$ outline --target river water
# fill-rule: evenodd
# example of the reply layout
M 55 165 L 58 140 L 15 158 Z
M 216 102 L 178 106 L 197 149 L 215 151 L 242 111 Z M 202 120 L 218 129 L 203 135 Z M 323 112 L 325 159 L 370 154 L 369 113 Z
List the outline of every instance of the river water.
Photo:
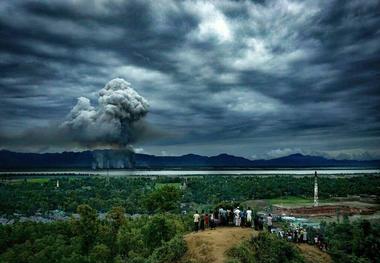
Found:
M 9 171 L 1 171 L 0 175 L 32 175 L 36 176 L 43 175 L 41 176 L 64 175 L 80 175 L 109 176 L 182 176 L 205 175 L 223 175 L 242 176 L 257 175 L 261 176 L 282 175 L 309 176 L 313 176 L 315 171 L 317 171 L 318 175 L 329 176 L 357 176 L 371 174 L 380 175 L 380 169 L 374 168 L 363 169 L 343 168 L 327 168 L 287 169 L 246 169 L 238 170 L 240 169 L 228 170 L 189 170 L 185 169 L 169 170 L 134 170 L 122 169 L 100 170 L 81 170 L 75 169 L 63 170 L 65 169 L 49 170 Z

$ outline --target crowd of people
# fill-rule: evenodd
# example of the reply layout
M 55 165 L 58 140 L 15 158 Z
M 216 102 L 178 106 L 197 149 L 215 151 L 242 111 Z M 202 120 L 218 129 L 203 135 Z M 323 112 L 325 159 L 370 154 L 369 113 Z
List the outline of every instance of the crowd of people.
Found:
M 246 227 L 250 227 L 255 228 L 255 230 L 264 230 L 264 217 L 257 214 L 249 207 L 246 210 L 239 207 L 239 206 L 234 209 L 225 209 L 221 207 L 216 211 L 210 211 L 207 213 L 203 209 L 199 215 L 197 210 L 193 216 L 194 221 L 194 231 L 203 230 L 208 227 L 214 230 L 216 226 L 229 226 Z M 268 231 L 270 232 L 273 224 L 271 214 L 269 214 L 266 219 L 266 223 Z
M 285 231 L 281 230 L 276 231 L 278 237 L 283 238 L 296 243 L 307 243 L 308 238 L 306 229 L 297 227 L 292 230 Z
M 264 231 L 264 226 L 268 232 L 276 234 L 280 238 L 288 240 L 289 242 L 314 244 L 322 250 L 326 250 L 327 246 L 322 235 L 318 235 L 310 236 L 306 228 L 298 226 L 292 226 L 287 230 L 283 230 L 280 228 L 273 228 L 273 218 L 271 214 L 266 215 L 255 213 L 249 206 L 246 210 L 239 207 L 232 209 L 225 209 L 222 207 L 214 211 L 205 212 L 203 209 L 201 213 L 195 212 L 193 216 L 194 227 L 194 231 L 204 230 L 207 228 L 214 229 L 218 226 L 251 227 L 258 231 Z
M 307 226 L 301 227 L 300 225 L 290 224 L 290 226 L 287 230 L 283 230 L 280 228 L 272 228 L 271 230 L 267 229 L 270 231 L 275 234 L 280 238 L 285 239 L 290 242 L 299 243 L 306 243 L 308 244 L 317 246 L 320 250 L 326 251 L 327 249 L 327 243 L 324 237 L 320 232 L 318 229 L 314 229 L 311 227 L 305 227 Z M 312 229 L 311 233 L 307 231 Z
M 289 242 L 300 243 L 306 243 L 310 244 L 315 245 L 320 249 L 323 250 L 327 250 L 327 244 L 322 234 L 316 233 L 314 235 L 310 236 L 307 230 L 307 228 L 299 227 L 294 227 L 286 231 L 280 229 L 276 229 L 275 233 L 277 234 L 279 238 L 282 238 L 288 240 Z

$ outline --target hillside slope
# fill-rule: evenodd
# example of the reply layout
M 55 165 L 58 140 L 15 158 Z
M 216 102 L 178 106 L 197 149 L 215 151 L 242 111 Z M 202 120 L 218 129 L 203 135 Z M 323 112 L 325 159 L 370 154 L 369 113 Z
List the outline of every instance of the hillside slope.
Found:
M 208 230 L 201 232 L 195 233 L 191 233 L 185 236 L 185 240 L 187 244 L 188 250 L 184 257 L 183 262 L 187 262 L 208 263 L 212 262 L 219 263 L 223 263 L 226 259 L 225 253 L 227 250 L 241 242 L 241 241 L 250 239 L 253 235 L 257 235 L 259 233 L 248 228 L 221 227 L 214 230 Z
M 214 230 L 199 231 L 201 232 L 187 234 L 184 238 L 187 244 L 188 250 L 181 262 L 186 263 L 190 262 L 203 263 L 208 263 L 212 262 L 219 263 L 224 263 L 227 259 L 225 252 L 236 245 L 245 240 L 249 240 L 253 236 L 258 235 L 258 232 L 248 228 L 225 227 L 221 227 Z M 326 253 L 321 251 L 316 247 L 305 244 L 297 244 L 297 246 L 300 250 L 304 258 L 306 263 L 332 263 L 331 257 Z

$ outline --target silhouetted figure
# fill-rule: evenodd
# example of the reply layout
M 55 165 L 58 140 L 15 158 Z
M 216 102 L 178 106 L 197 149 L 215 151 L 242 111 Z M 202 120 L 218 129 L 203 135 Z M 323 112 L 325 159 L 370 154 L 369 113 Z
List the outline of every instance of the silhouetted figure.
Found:
M 209 227 L 209 215 L 207 212 L 205 215 L 204 221 L 205 219 L 205 228 Z
M 200 228 L 201 230 L 205 230 L 205 213 L 203 209 L 200 217 Z
M 254 217 L 254 226 L 255 230 L 257 230 L 258 232 L 259 228 L 259 218 L 257 214 L 255 212 Z
M 260 216 L 258 222 L 259 227 L 259 231 L 262 231 L 263 229 L 264 224 L 264 220 L 262 216 Z
M 244 227 L 246 223 L 246 211 L 242 209 L 240 212 L 240 214 L 241 226 Z

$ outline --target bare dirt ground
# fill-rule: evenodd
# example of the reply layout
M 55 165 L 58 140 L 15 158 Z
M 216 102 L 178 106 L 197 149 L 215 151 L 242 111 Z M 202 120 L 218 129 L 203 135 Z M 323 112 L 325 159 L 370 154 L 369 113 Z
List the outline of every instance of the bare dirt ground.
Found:
M 358 208 L 379 208 L 380 205 L 376 203 L 370 203 L 359 201 L 322 201 L 324 202 L 320 202 L 320 206 L 344 206 Z M 311 202 L 309 203 L 301 203 L 297 204 L 297 203 L 290 204 L 274 203 L 273 205 L 277 207 L 284 208 L 298 208 L 309 207 L 313 207 L 313 203 Z
M 244 240 L 250 239 L 253 235 L 257 235 L 259 233 L 249 228 L 227 227 L 221 227 L 214 230 L 208 230 L 201 232 L 195 233 L 191 233 L 185 236 L 185 241 L 187 242 L 188 250 L 184 258 L 183 262 L 195 262 L 199 263 L 208 262 L 223 263 L 226 259 L 225 252 L 230 248 L 236 245 Z
M 214 230 L 209 230 L 192 233 L 186 235 L 185 240 L 188 246 L 188 250 L 181 262 L 208 263 L 214 262 L 217 263 L 223 263 L 227 258 L 225 254 L 227 250 L 245 240 L 249 240 L 252 236 L 256 236 L 259 233 L 249 228 L 221 227 Z M 306 262 L 311 263 L 332 263 L 330 256 L 326 253 L 321 251 L 316 247 L 304 244 L 299 244 L 297 245 L 305 259 Z

